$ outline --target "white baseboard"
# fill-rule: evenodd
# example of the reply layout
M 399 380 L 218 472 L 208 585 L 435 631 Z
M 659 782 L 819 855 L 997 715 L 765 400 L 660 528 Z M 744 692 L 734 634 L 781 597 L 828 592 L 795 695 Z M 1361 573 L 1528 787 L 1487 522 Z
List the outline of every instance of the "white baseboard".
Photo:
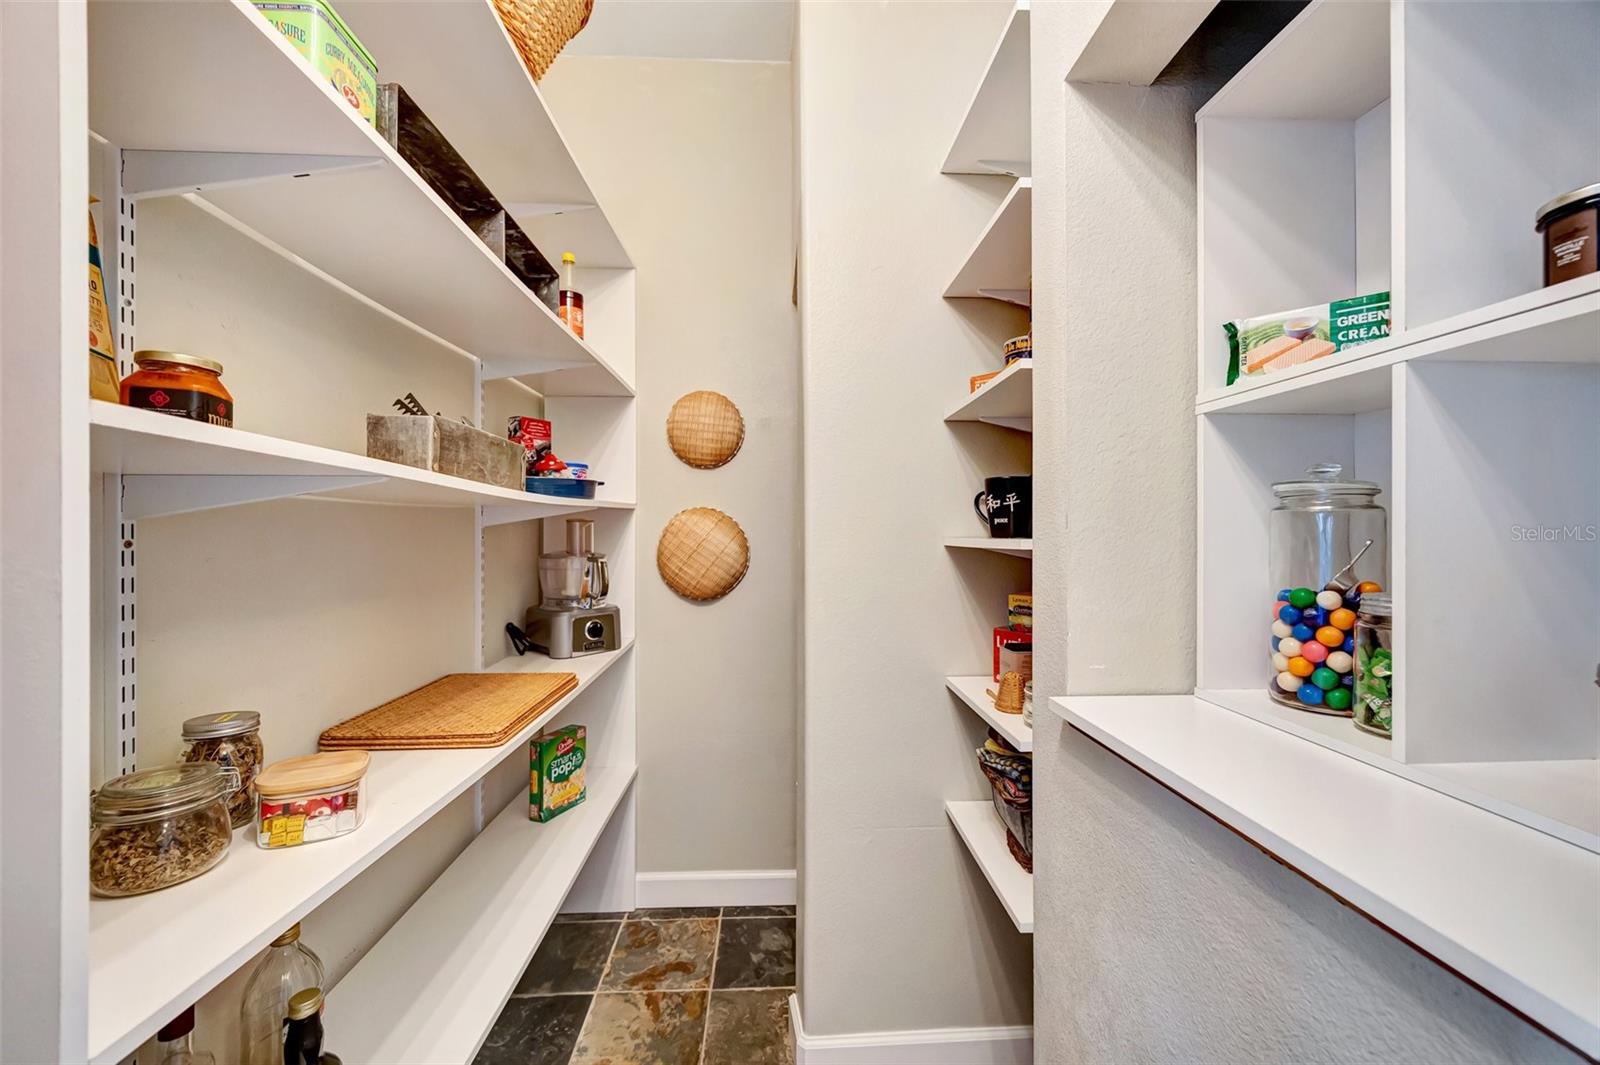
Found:
M 790 995 L 789 1006 L 795 1065 L 1032 1065 L 1033 1029 L 1027 1026 L 980 1028 L 952 1028 L 862 1033 L 828 1036 L 806 1034 L 802 1021 L 797 996 Z
M 642 872 L 637 875 L 637 907 L 644 908 L 705 906 L 795 905 L 797 899 L 795 870 L 711 870 L 676 872 Z

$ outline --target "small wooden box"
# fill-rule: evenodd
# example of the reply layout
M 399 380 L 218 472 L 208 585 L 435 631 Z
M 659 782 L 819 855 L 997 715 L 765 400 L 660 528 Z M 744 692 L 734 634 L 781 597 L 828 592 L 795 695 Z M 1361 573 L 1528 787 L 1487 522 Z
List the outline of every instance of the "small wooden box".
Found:
M 506 488 L 521 490 L 524 486 L 524 450 L 521 444 L 466 424 L 439 416 L 400 414 L 368 414 L 367 419 L 367 454 L 371 457 Z

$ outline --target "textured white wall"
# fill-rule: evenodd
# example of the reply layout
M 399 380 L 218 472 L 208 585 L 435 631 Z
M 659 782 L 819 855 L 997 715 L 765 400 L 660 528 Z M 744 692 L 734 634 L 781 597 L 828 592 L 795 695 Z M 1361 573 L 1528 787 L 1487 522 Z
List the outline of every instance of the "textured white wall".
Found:
M 991 628 L 1003 618 L 1004 595 L 1028 586 L 1025 562 L 942 547 L 944 536 L 981 534 L 970 502 L 984 475 L 1026 469 L 1026 439 L 982 424 L 950 427 L 941 420 L 972 374 L 997 367 L 1000 342 L 1026 328 L 1022 312 L 984 300 L 945 301 L 941 294 L 1009 184 L 1005 179 L 942 176 L 939 169 L 1007 15 L 1008 3 L 807 3 L 799 5 L 795 64 L 800 117 L 802 232 L 801 294 L 805 388 L 805 693 L 801 1007 L 807 1031 L 822 1034 L 1028 1023 L 1031 945 L 1012 925 L 945 818 L 944 800 L 981 798 L 988 792 L 972 755 L 982 736 L 978 719 L 946 694 L 942 677 L 988 669 Z
M 540 85 L 638 269 L 637 314 L 639 461 L 637 526 L 642 557 L 638 585 L 639 750 L 639 870 L 793 869 L 795 862 L 794 782 L 799 579 L 799 382 L 797 316 L 791 298 L 794 272 L 791 96 L 789 64 L 564 56 Z M 715 506 L 739 520 L 752 544 L 750 573 L 731 595 L 712 604 L 690 604 L 667 589 L 653 568 L 654 544 L 672 514 L 691 506 Z M 745 443 L 734 461 L 713 472 L 688 468 L 671 453 L 664 436 L 667 413 L 680 395 L 698 389 L 720 390 L 740 406 L 746 425 Z
M 1036 691 L 1046 693 L 1188 692 L 1193 686 L 1194 546 L 1194 108 L 1210 94 L 1205 63 L 1242 63 L 1223 46 L 1180 57 L 1192 80 L 1159 82 L 1152 88 L 1064 85 L 1061 78 L 1103 5 L 1035 1 L 1032 12 L 1036 508 L 1038 519 L 1069 534 L 1035 540 Z M 1043 711 L 1035 721 L 1035 1053 L 1037 1061 L 1570 1061 L 1567 1049 Z

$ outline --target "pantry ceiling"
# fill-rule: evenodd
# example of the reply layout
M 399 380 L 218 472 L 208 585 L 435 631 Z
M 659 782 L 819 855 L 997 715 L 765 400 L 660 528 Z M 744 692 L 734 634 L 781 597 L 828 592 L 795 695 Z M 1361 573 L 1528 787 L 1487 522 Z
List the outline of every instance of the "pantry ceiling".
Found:
M 566 48 L 563 54 L 755 61 L 789 61 L 791 53 L 795 0 L 596 0 L 589 24 Z

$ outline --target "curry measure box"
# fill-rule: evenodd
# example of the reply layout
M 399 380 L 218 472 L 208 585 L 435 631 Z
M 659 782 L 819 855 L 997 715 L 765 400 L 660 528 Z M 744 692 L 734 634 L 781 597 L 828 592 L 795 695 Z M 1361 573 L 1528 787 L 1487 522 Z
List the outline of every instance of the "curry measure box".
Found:
M 586 726 L 574 725 L 560 728 L 534 737 L 530 742 L 530 821 L 545 822 L 583 802 L 586 796 Z
M 369 124 L 375 124 L 378 92 L 378 67 L 370 54 L 327 0 L 253 0 L 255 7 Z

